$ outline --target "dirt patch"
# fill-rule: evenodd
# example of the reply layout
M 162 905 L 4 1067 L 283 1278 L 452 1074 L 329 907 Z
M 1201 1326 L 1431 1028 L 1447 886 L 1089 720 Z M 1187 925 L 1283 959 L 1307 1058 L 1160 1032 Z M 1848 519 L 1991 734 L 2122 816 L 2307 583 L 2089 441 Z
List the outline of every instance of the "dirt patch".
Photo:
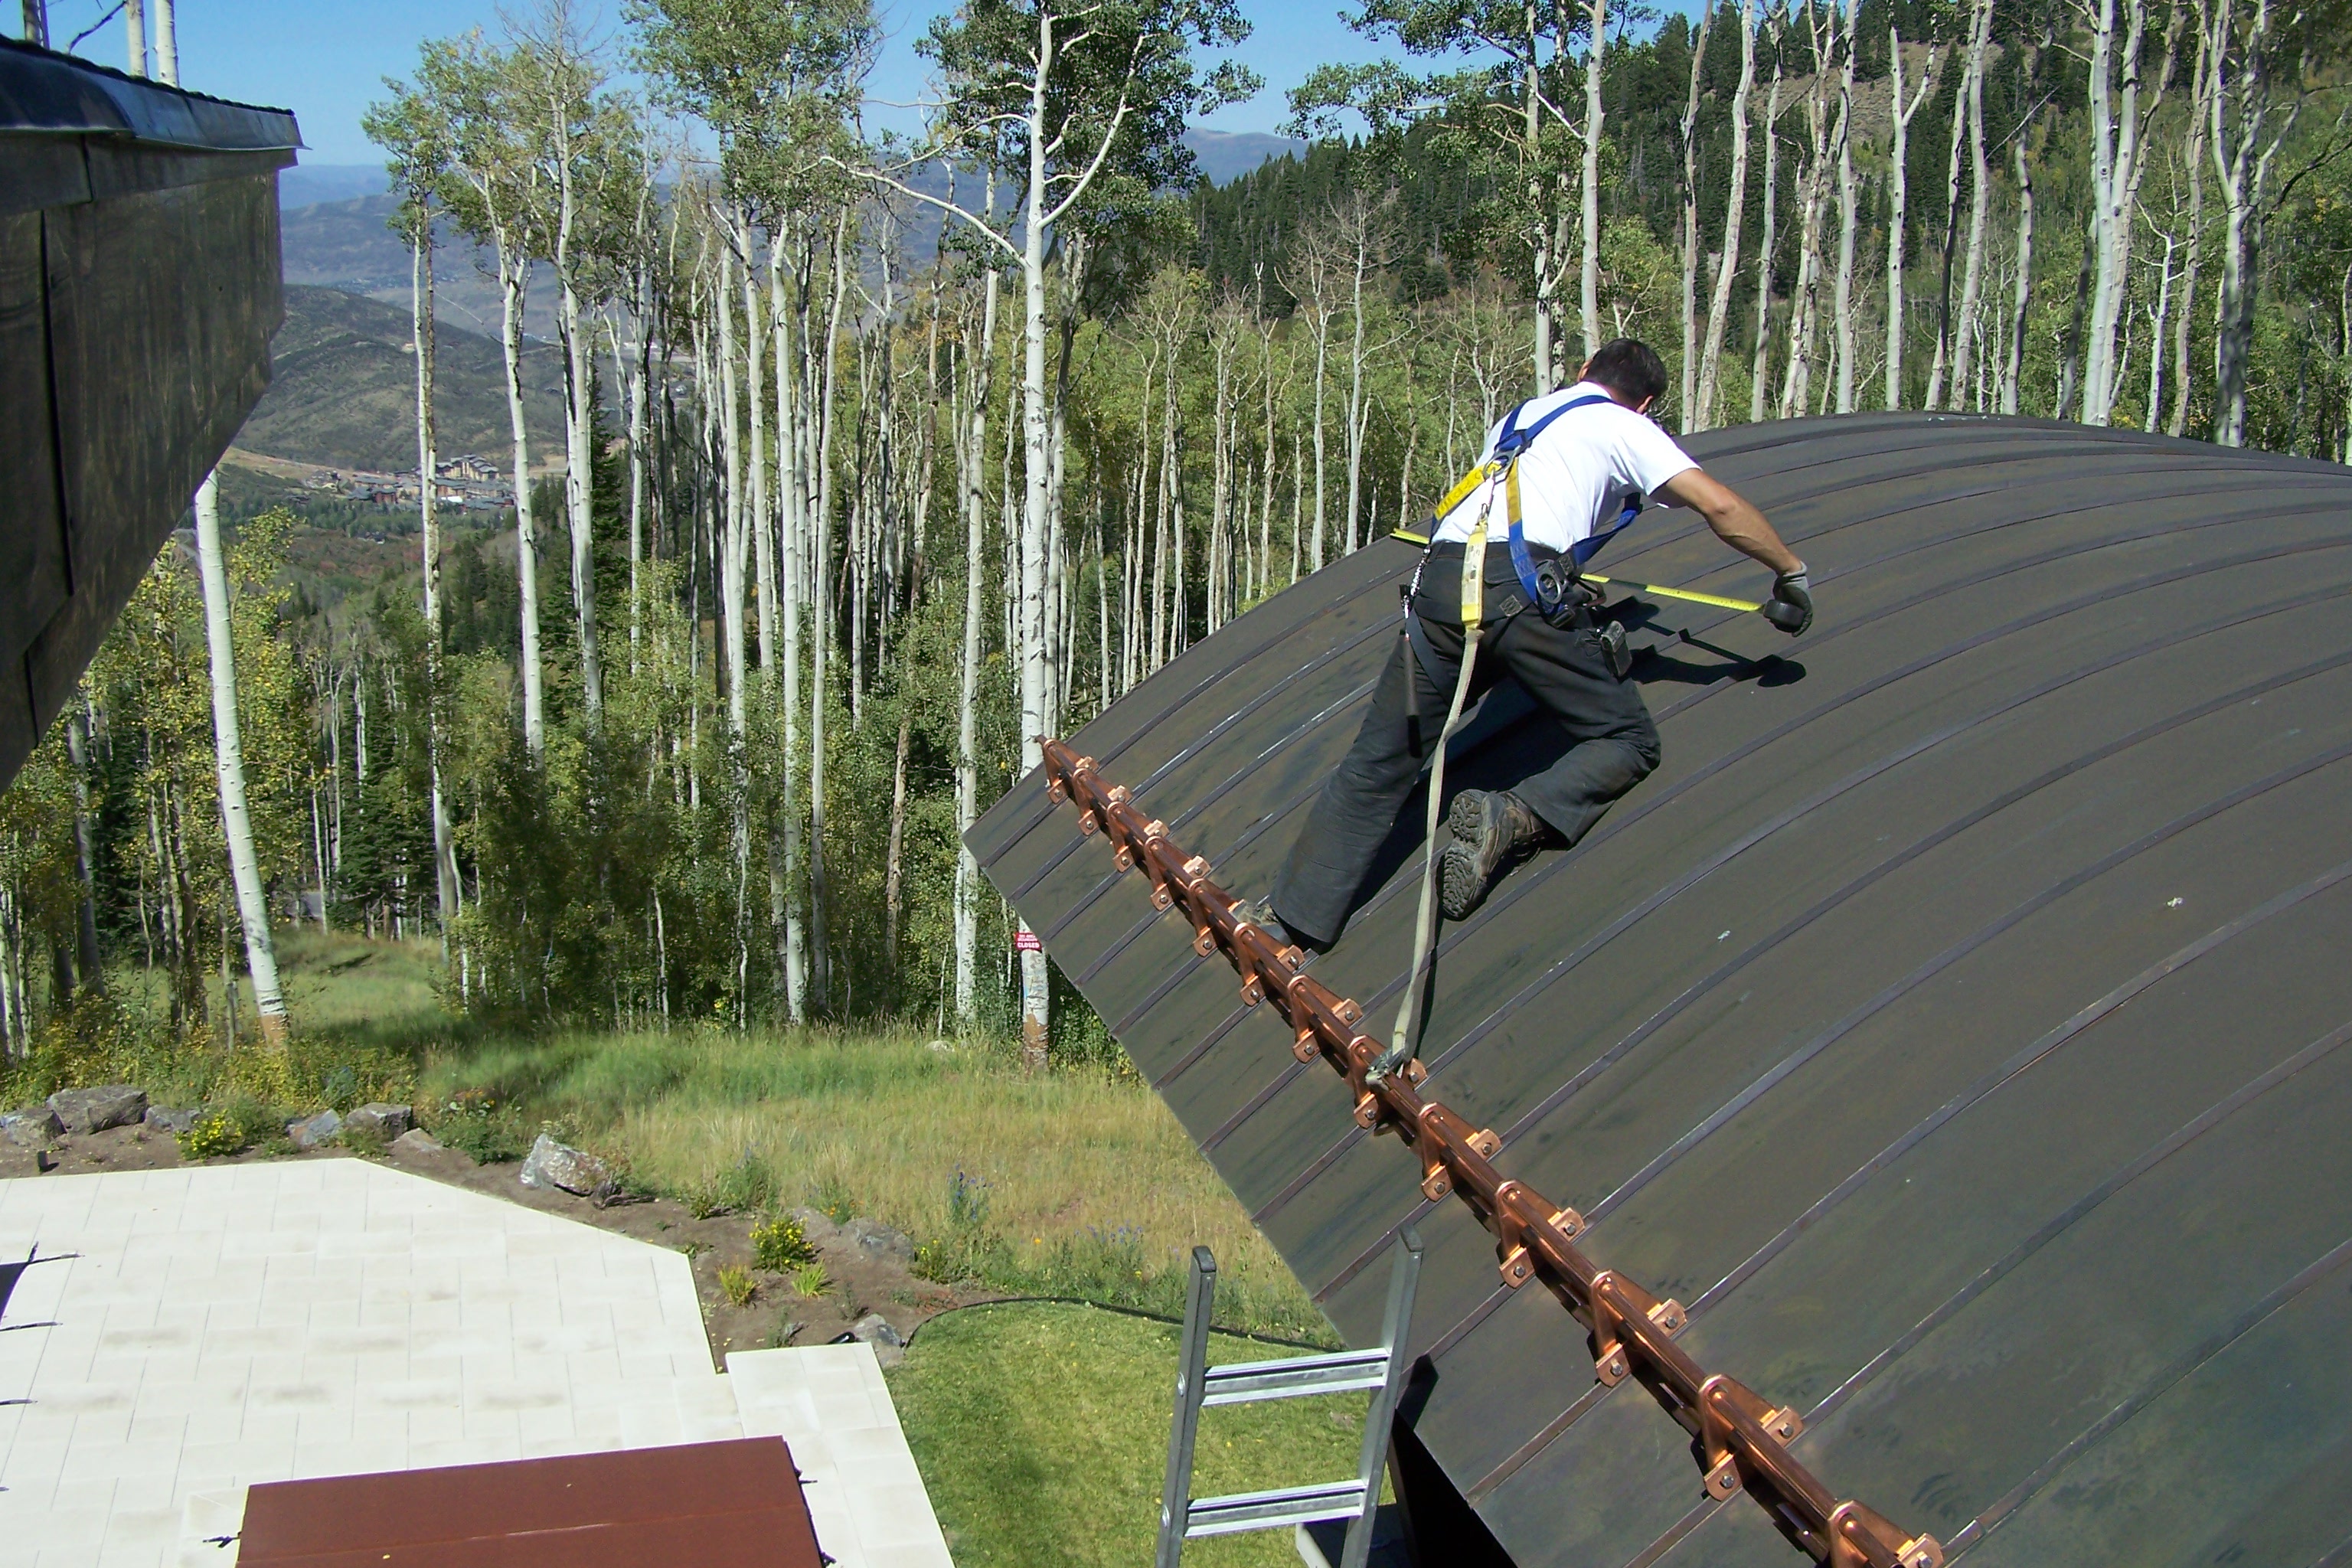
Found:
M 816 1247 L 826 1287 L 813 1296 L 795 1289 L 794 1276 L 755 1268 L 750 1232 L 759 1215 L 717 1214 L 698 1219 L 683 1205 L 667 1198 L 631 1202 L 603 1207 L 562 1191 L 524 1187 L 519 1181 L 520 1163 L 478 1164 L 459 1150 L 420 1152 L 394 1146 L 382 1159 L 395 1168 L 688 1254 L 716 1367 L 730 1351 L 822 1343 L 839 1337 L 869 1314 L 878 1315 L 904 1339 L 924 1320 L 951 1307 L 993 1299 L 993 1292 L 956 1290 L 917 1277 L 887 1232 L 858 1221 L 845 1228 L 811 1211 L 801 1211 L 808 1239 Z M 173 1136 L 142 1124 L 54 1139 L 44 1152 L 51 1173 L 69 1174 L 175 1167 L 184 1163 Z M 0 1179 L 37 1178 L 43 1173 L 39 1155 L 0 1137 Z M 753 1289 L 741 1306 L 729 1299 L 719 1276 L 730 1268 L 745 1269 Z M 282 1154 L 247 1152 L 232 1163 L 274 1158 L 319 1159 L 361 1157 L 345 1149 Z M 896 1357 L 877 1344 L 886 1361 Z

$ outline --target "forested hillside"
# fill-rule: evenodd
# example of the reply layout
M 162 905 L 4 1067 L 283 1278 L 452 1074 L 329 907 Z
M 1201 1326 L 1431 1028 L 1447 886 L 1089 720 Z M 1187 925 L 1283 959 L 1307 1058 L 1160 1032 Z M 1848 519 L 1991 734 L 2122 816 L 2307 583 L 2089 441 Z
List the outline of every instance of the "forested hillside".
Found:
M 286 289 L 286 318 L 272 344 L 272 383 L 237 436 L 236 446 L 245 450 L 303 463 L 386 472 L 415 468 L 414 331 L 408 311 L 337 289 L 290 285 Z M 445 457 L 477 452 L 510 464 L 512 447 L 500 344 L 443 322 L 437 334 L 436 417 Z M 535 459 L 561 450 L 562 362 L 552 347 L 534 343 L 525 353 L 525 405 Z
M 971 0 L 928 35 L 944 106 L 923 143 L 865 140 L 857 115 L 876 21 L 859 2 L 645 0 L 624 37 L 592 44 L 557 11 L 508 37 L 431 44 L 369 121 L 389 155 L 405 241 L 483 258 L 488 330 L 530 281 L 524 423 L 573 459 L 502 539 L 445 552 L 429 506 L 416 518 L 419 571 L 326 616 L 280 592 L 273 528 L 247 533 L 237 623 L 258 859 L 279 913 L 445 938 L 451 1005 L 488 1016 L 644 1026 L 888 1016 L 1025 1037 L 1032 1060 L 1102 1043 L 959 850 L 959 831 L 1060 734 L 1250 605 L 1427 508 L 1512 403 L 1566 380 L 1600 341 L 1638 333 L 1667 359 L 1669 428 L 1894 407 L 2020 413 L 2352 458 L 2352 181 L 2342 0 L 2289 10 L 2258 0 L 1873 0 L 1853 6 L 1726 5 L 1693 22 L 1591 3 L 1536 12 L 1382 0 L 1365 14 L 1388 63 L 1318 70 L 1291 107 L 1318 144 L 1224 185 L 1203 185 L 1181 138 L 1186 121 L 1251 86 L 1230 58 L 1246 19 L 1227 3 L 1149 0 L 1077 15 L 1064 0 Z M 205 650 L 190 569 L 168 553 L 89 681 L 81 761 L 55 736 L 8 797 L 5 970 L 14 1039 L 70 987 L 78 905 L 87 897 L 103 942 L 172 973 L 184 1022 L 237 936 L 205 720 Z M 406 317 L 310 302 L 282 343 L 268 437 L 415 466 L 418 434 Z M 488 450 L 506 420 L 503 346 L 438 334 L 437 451 Z M 363 341 L 364 385 L 303 382 L 306 352 Z M 681 158 L 659 116 L 698 121 L 713 160 Z M 1025 52 L 1042 26 L 1077 29 L 1045 68 Z

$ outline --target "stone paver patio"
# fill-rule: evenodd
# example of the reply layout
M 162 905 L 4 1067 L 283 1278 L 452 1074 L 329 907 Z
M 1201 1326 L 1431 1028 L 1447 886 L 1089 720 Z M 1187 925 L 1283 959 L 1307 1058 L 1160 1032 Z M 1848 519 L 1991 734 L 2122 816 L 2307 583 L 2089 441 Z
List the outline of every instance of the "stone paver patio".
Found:
M 737 1352 L 713 1373 L 688 1260 L 677 1253 L 358 1159 L 247 1164 L 0 1181 L 0 1263 L 33 1257 L 0 1314 L 0 1564 L 230 1564 L 245 1486 L 257 1482 L 771 1435 L 791 1443 L 821 1545 L 844 1568 L 949 1568 L 949 1556 L 870 1348 L 861 1344 Z

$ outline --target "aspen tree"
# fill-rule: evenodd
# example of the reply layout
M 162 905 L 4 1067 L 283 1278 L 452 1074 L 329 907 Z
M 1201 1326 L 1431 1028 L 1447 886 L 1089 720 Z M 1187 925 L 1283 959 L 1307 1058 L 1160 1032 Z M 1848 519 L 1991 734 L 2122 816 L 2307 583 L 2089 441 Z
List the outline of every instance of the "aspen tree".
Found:
M 2125 324 L 2132 244 L 2138 216 L 2138 196 L 2146 167 L 2147 129 L 2161 103 L 2172 68 L 2184 11 L 2175 8 L 2167 25 L 2163 55 L 2143 110 L 2140 105 L 2142 54 L 2147 17 L 2147 0 L 2126 0 L 2125 31 L 2119 60 L 2116 51 L 2116 0 L 2090 0 L 2089 12 L 2088 107 L 2091 151 L 2091 237 L 2095 253 L 2087 342 L 2084 353 L 2082 422 L 2095 426 L 2107 425 L 2121 383 L 2116 338 Z M 2119 64 L 2120 95 L 2115 90 Z
M 284 1044 L 288 1014 L 278 975 L 267 900 L 252 836 L 237 701 L 235 647 L 231 631 L 230 592 L 220 534 L 217 475 L 208 475 L 196 494 L 194 508 L 199 574 L 203 591 L 221 816 L 258 1021 L 265 1042 L 274 1047 Z
M 1699 432 L 1713 426 L 1722 352 L 1738 265 L 1747 188 L 1750 141 L 1748 117 L 1755 76 L 1755 0 L 1739 0 L 1741 66 L 1730 109 L 1730 173 L 1726 198 L 1722 244 L 1707 307 L 1705 344 L 1700 353 L 1697 387 L 1686 420 L 1688 429 Z
M 2031 303 L 2035 214 L 2035 195 L 2031 161 L 2027 150 L 2027 127 L 2021 126 L 2012 142 L 2018 189 L 2018 213 L 2014 258 L 2015 274 L 2009 331 L 2005 342 L 2005 363 L 2000 381 L 2000 412 L 2010 416 L 2019 412 Z
M 1395 61 L 1318 67 L 1289 96 L 1291 134 L 1335 133 L 1347 110 L 1361 115 L 1377 139 L 1441 110 L 1458 125 L 1472 127 L 1511 160 L 1522 205 L 1517 226 L 1529 255 L 1534 391 L 1552 391 L 1569 366 L 1560 344 L 1559 290 L 1572 253 L 1590 272 L 1597 301 L 1597 246 L 1589 238 L 1579 255 L 1570 243 L 1571 216 L 1588 221 L 1597 234 L 1597 145 L 1585 133 L 1599 131 L 1600 75 L 1590 70 L 1582 77 L 1588 103 L 1585 122 L 1550 92 L 1549 80 L 1566 78 L 1573 37 L 1606 18 L 1605 0 L 1563 0 L 1547 9 L 1534 0 L 1469 7 L 1450 0 L 1381 0 L 1346 18 L 1354 30 L 1370 37 L 1385 37 L 1405 55 L 1474 62 L 1471 68 L 1415 76 Z M 1560 161 L 1570 143 L 1585 141 L 1584 205 L 1572 215 L 1567 198 L 1569 174 Z M 1585 304 L 1584 331 L 1589 337 L 1597 316 L 1597 303 Z M 1546 20 L 1552 47 L 1549 67 L 1542 57 Z M 1588 48 L 1588 64 L 1598 65 L 1598 54 Z M 1497 57 L 1505 68 L 1488 68 Z
M 1580 217 L 1580 302 L 1584 356 L 1589 358 L 1601 344 L 1599 309 L 1599 278 L 1601 151 L 1605 118 L 1603 79 L 1608 25 L 1608 0 L 1587 0 L 1588 36 L 1584 73 L 1585 110 L 1580 129 L 1582 161 L 1580 174 L 1579 209 Z
M 1681 293 L 1682 353 L 1678 415 L 1685 431 L 1704 427 L 1696 423 L 1698 337 L 1696 281 L 1699 266 L 1697 121 L 1706 53 L 1714 17 L 1713 5 L 1705 7 L 1692 47 L 1687 93 L 1679 128 L 1682 151 L 1681 261 Z
M 1326 398 L 1331 328 L 1338 312 L 1337 283 L 1339 247 L 1328 216 L 1302 230 L 1291 249 L 1292 268 L 1280 280 L 1297 300 L 1313 344 L 1312 429 L 1314 461 L 1314 511 L 1307 559 L 1310 570 L 1321 570 L 1326 559 Z
M 418 72 L 419 90 L 434 98 L 448 124 L 450 166 L 457 177 L 452 211 L 462 230 L 490 242 L 501 303 L 501 339 L 506 372 L 504 384 L 513 454 L 512 470 L 517 538 L 523 733 L 527 749 L 535 759 L 545 752 L 543 668 L 541 658 L 537 541 L 524 391 L 524 303 L 537 237 L 530 219 L 538 172 L 518 133 L 529 106 L 517 102 L 516 62 L 486 47 L 476 36 L 462 40 L 425 44 Z
M 1783 77 L 1780 50 L 1786 12 L 1776 10 L 1769 21 L 1774 66 L 1763 130 L 1765 151 L 1759 246 L 1758 255 L 1754 342 L 1749 418 L 1751 423 L 1764 419 L 1768 394 L 1779 147 L 1778 125 Z
M 2210 32 L 2206 133 L 2223 205 L 2221 286 L 2216 295 L 2212 439 L 2222 446 L 2243 446 L 2247 434 L 2249 367 L 2253 351 L 2256 299 L 2261 275 L 2258 258 L 2271 206 L 2269 193 L 2279 155 L 2297 124 L 2313 83 L 2318 53 L 2343 47 L 2339 14 L 2300 5 L 2283 8 L 2275 0 L 2210 0 L 2203 18 Z M 2341 150 L 2330 144 L 2314 153 L 2316 160 L 2331 159 Z
M 1001 275 L 993 266 L 985 270 L 977 322 L 969 322 L 963 342 L 962 415 L 958 434 L 960 493 L 965 526 L 965 571 L 956 774 L 957 863 L 952 913 L 956 1018 L 967 1031 L 976 1023 L 976 949 L 981 874 L 966 838 L 978 816 L 978 708 L 983 616 L 984 458 Z M 993 178 L 984 212 L 993 212 Z
M 1904 405 L 1903 354 L 1906 323 L 1905 303 L 1906 255 L 1907 237 L 1907 164 L 1908 126 L 1936 85 L 1941 46 L 1929 46 L 1916 89 L 1906 101 L 1904 88 L 1902 39 L 1898 29 L 1890 25 L 1891 152 L 1890 156 L 1886 272 L 1885 407 L 1895 410 Z
M 1859 225 L 1859 190 L 1853 153 L 1853 128 L 1859 0 L 1848 0 L 1845 13 L 1835 143 L 1837 149 L 1840 226 L 1838 266 L 1832 294 L 1836 359 L 1836 413 L 1853 413 L 1857 341 L 1853 306 L 1853 280 Z
M 442 777 L 445 630 L 442 597 L 435 401 L 435 227 L 441 192 L 449 176 L 449 130 L 436 103 L 392 82 L 392 99 L 370 110 L 362 127 L 389 155 L 390 170 L 402 200 L 391 221 L 411 247 L 412 345 L 415 360 L 422 598 L 425 626 L 428 784 L 436 873 L 436 911 L 446 957 L 447 931 L 459 911 L 462 894 Z
M 581 251 L 591 216 L 586 210 L 616 160 L 604 145 L 612 134 L 597 100 L 603 72 L 579 36 L 568 0 L 540 0 L 540 10 L 521 32 L 511 58 L 516 79 L 513 105 L 523 117 L 538 202 L 546 207 L 536 221 L 555 280 L 558 342 L 563 360 L 565 465 L 563 489 L 569 536 L 571 581 L 585 718 L 592 734 L 602 726 L 604 701 L 593 574 L 593 357 L 582 293 Z
M 1366 283 L 1371 273 L 1390 261 L 1389 216 L 1383 204 L 1359 189 L 1350 191 L 1334 210 L 1335 226 L 1349 267 L 1349 310 L 1352 336 L 1347 418 L 1348 508 L 1345 532 L 1345 551 L 1351 553 L 1359 547 L 1365 442 L 1370 412 L 1367 381 L 1368 357 L 1393 346 L 1396 340 L 1367 348 Z
M 2197 36 L 2197 55 L 2192 71 L 2187 141 L 2179 163 L 2188 179 L 2189 192 L 2184 227 L 2181 296 L 2184 302 L 2175 323 L 2171 350 L 2174 388 L 2172 407 L 2166 423 L 2167 433 L 2178 437 L 2184 435 L 2191 393 L 2190 339 L 2198 294 L 2200 262 L 2202 252 L 2205 159 L 2212 120 L 2211 99 L 2219 89 L 2209 7 L 2215 0 L 2193 0 L 2192 16 Z

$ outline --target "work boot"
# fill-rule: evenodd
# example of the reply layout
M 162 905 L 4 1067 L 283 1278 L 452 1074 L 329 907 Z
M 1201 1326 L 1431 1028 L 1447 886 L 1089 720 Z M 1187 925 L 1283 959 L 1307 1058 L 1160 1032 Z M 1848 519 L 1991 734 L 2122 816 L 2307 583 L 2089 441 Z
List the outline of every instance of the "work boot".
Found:
M 1461 921 L 1475 910 L 1502 875 L 1556 835 L 1520 797 L 1508 791 L 1464 790 L 1453 803 L 1446 824 L 1454 841 L 1442 850 L 1438 871 L 1441 907 L 1447 920 Z
M 1270 896 L 1244 902 L 1234 912 L 1257 926 L 1279 946 L 1296 946 L 1306 952 L 1320 952 L 1320 943 L 1290 931 L 1275 910 Z

